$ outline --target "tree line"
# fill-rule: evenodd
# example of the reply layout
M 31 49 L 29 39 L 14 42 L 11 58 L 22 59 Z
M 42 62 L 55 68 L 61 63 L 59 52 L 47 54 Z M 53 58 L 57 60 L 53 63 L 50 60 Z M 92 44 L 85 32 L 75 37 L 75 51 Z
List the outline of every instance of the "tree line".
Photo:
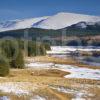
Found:
M 46 43 L 42 43 L 33 41 L 28 41 L 27 44 L 25 44 L 25 41 L 18 39 L 17 41 L 13 40 L 10 40 L 0 41 L 0 76 L 5 76 L 9 74 L 9 70 L 10 68 L 14 68 L 23 69 L 25 67 L 24 58 L 26 56 L 31 57 L 35 56 L 46 55 L 46 50 L 50 50 L 50 45 Z M 25 46 L 26 46 L 26 50 L 25 51 Z

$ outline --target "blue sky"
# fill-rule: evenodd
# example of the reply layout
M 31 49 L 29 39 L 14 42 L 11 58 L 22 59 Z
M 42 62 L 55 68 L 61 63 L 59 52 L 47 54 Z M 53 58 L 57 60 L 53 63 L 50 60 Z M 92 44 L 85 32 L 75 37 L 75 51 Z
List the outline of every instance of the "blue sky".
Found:
M 59 12 L 67 12 L 80 13 L 85 14 L 96 15 L 100 16 L 100 0 L 0 0 L 0 21 L 7 20 L 19 19 L 28 18 L 43 16 L 46 16 L 55 14 Z

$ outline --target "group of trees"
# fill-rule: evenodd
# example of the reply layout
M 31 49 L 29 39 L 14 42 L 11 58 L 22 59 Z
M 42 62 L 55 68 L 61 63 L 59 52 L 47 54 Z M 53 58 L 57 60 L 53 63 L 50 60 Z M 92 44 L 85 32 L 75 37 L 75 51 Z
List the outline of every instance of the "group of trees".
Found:
M 29 57 L 34 56 L 46 55 L 46 50 L 50 50 L 51 49 L 49 44 L 47 43 L 43 43 L 31 41 L 29 41 L 28 44 L 28 56 L 31 56 Z
M 1 54 L 0 59 L 0 76 L 4 76 L 8 75 L 9 71 L 9 68 L 20 68 L 20 69 L 24 68 L 24 57 L 26 54 L 25 55 L 26 51 L 23 49 L 25 49 L 24 46 L 24 44 L 25 46 L 24 41 L 20 40 L 14 41 L 8 40 L 4 40 L 6 41 L 0 41 L 0 56 Z M 50 46 L 48 44 L 37 42 L 32 41 L 28 41 L 27 48 L 27 56 L 31 56 L 29 57 L 35 56 L 44 55 L 46 54 L 46 50 L 50 50 Z
M 36 43 L 32 41 L 29 41 L 28 44 L 28 56 L 34 56 L 45 55 L 46 53 L 46 51 L 44 45 L 41 43 Z

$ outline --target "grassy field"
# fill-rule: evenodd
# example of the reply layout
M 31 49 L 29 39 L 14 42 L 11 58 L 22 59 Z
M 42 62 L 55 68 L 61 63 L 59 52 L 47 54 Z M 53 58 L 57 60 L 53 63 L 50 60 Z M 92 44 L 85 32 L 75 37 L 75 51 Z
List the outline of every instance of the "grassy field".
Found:
M 80 92 L 81 90 L 88 91 L 90 91 L 88 92 L 94 94 L 93 98 L 99 98 L 100 88 L 96 87 L 99 86 L 100 82 L 100 81 L 94 80 L 78 79 L 67 79 L 62 77 L 66 74 L 70 74 L 68 73 L 66 73 L 62 71 L 56 70 L 43 70 L 25 69 L 19 70 L 11 69 L 10 74 L 8 77 L 2 78 L 0 80 L 0 85 L 1 83 L 14 82 L 15 84 L 17 83 L 28 82 L 32 84 L 31 86 L 34 86 L 39 87 L 35 90 L 37 91 L 33 91 L 31 87 L 26 84 L 28 86 L 23 85 L 23 90 L 24 88 L 33 92 L 32 93 L 31 95 L 26 95 L 18 96 L 14 94 L 1 94 L 4 95 L 10 96 L 11 100 L 31 100 L 27 98 L 31 98 L 32 96 L 39 95 L 39 96 L 47 98 L 47 100 L 54 100 L 52 99 L 59 100 L 70 100 L 75 97 L 74 96 L 72 93 L 64 93 L 50 87 L 61 87 L 68 88 L 74 90 L 76 90 Z M 98 99 L 92 99 L 95 100 L 100 100 Z M 90 96 L 86 97 L 87 98 Z M 91 95 L 90 97 L 92 98 Z
M 9 93 L 1 92 L 0 95 L 3 96 L 7 96 L 12 100 L 31 100 L 32 97 L 33 99 L 34 100 L 35 100 L 33 97 L 40 98 L 38 97 L 42 97 L 46 99 L 47 100 L 71 100 L 74 98 L 80 97 L 80 95 L 82 95 L 81 97 L 84 97 L 84 100 L 99 100 L 100 98 L 100 81 L 98 80 L 82 79 L 68 78 L 64 78 L 65 75 L 70 74 L 69 72 L 66 72 L 55 69 L 31 69 L 24 68 L 26 69 L 10 69 L 10 73 L 9 76 L 5 77 L 0 77 L 0 85 L 5 84 L 9 84 L 9 82 L 16 84 L 14 85 L 18 84 L 19 85 L 19 89 L 22 88 L 20 89 L 26 90 L 30 92 L 30 94 L 26 95 L 25 94 L 21 95 L 20 96 L 13 93 Z M 26 62 L 38 61 L 41 62 L 50 62 L 55 63 L 66 64 L 77 65 L 81 67 L 88 67 L 77 63 L 73 60 L 72 59 L 62 60 L 58 58 L 54 58 L 46 56 L 44 57 L 40 56 L 42 57 L 29 58 L 25 58 L 27 59 Z M 87 66 L 91 68 L 92 68 L 96 67 L 94 66 Z M 35 92 L 32 87 L 36 87 L 36 88 Z M 78 100 L 81 100 L 81 98 L 78 98 Z M 38 100 L 40 99 L 35 99 Z

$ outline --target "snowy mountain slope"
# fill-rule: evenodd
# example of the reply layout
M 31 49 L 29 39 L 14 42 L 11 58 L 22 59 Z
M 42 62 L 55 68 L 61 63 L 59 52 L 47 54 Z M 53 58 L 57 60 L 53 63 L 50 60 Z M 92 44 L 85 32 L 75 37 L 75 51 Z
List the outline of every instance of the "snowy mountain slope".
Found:
M 80 14 L 68 13 L 59 13 L 55 15 L 50 17 L 47 19 L 39 23 L 37 23 L 39 24 L 34 26 L 34 27 L 46 29 L 59 29 L 64 28 L 70 26 L 79 22 L 85 22 L 92 23 L 92 24 L 99 21 L 100 23 L 100 17 L 87 15 Z M 84 27 L 85 27 L 83 23 L 82 25 Z
M 71 27 L 84 29 L 88 27 L 92 27 L 97 28 L 95 27 L 100 27 L 100 22 L 99 21 L 97 22 L 80 22 L 76 24 L 71 25 Z
M 86 28 L 88 24 L 89 25 L 95 25 L 95 23 L 99 23 L 97 24 L 100 25 L 100 17 L 87 15 L 80 14 L 68 13 L 58 13 L 58 14 L 51 16 L 43 17 L 35 18 L 27 19 L 19 20 L 15 20 L 3 22 L 0 23 L 0 32 L 11 30 L 15 30 L 28 28 L 32 28 L 32 27 L 36 28 L 47 29 L 53 29 L 55 30 L 64 28 L 78 23 L 77 27 L 78 26 L 82 28 Z
M 3 22 L 0 23 L 0 31 L 16 30 L 19 29 L 31 28 L 33 25 L 34 24 L 41 21 L 42 20 L 44 20 L 49 17 L 40 17 L 38 18 L 34 18 L 21 20 L 15 20 Z

